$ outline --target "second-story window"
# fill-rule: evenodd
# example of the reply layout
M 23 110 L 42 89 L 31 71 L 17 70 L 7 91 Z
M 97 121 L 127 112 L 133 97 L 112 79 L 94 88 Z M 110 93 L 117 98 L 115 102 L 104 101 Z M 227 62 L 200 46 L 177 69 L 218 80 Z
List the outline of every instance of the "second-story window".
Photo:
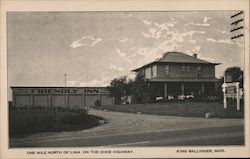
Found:
M 157 75 L 157 65 L 154 65 L 152 68 L 152 77 L 156 77 Z
M 182 66 L 181 68 L 182 72 L 190 72 L 191 71 L 191 67 L 189 66 Z
M 201 73 L 202 69 L 201 71 L 201 66 L 197 66 L 197 75 L 200 76 L 201 76 L 202 72 Z
M 169 73 L 169 65 L 166 65 L 165 68 L 165 75 L 167 75 L 168 77 Z
M 186 66 L 182 66 L 182 72 L 185 72 L 186 70 Z
M 145 77 L 145 70 L 143 68 L 142 70 L 138 72 L 139 76 L 143 77 L 144 79 Z

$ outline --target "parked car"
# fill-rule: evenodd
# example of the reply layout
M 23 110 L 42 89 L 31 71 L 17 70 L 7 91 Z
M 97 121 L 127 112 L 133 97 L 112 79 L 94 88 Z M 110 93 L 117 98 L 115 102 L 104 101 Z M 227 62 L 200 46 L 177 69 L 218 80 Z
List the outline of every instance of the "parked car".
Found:
M 162 102 L 163 101 L 163 97 L 159 96 L 155 98 L 156 100 L 156 102 Z
M 169 102 L 170 101 L 174 100 L 174 96 L 170 95 L 168 97 Z
M 190 94 L 191 95 L 186 95 L 186 98 L 189 99 L 194 99 L 194 96 Z
M 184 95 L 178 95 L 178 99 L 180 100 L 184 100 L 186 96 Z

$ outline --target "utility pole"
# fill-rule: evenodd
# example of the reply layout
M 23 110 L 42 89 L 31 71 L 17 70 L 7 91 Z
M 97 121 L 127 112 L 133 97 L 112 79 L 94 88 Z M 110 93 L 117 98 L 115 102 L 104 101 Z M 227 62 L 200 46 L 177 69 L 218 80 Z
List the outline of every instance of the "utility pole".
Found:
M 65 94 L 64 97 L 65 107 L 69 108 L 68 107 L 68 95 Z M 65 89 L 67 86 L 67 74 L 65 72 L 64 76 L 65 82 Z
M 65 88 L 67 85 L 67 74 L 65 72 L 64 76 L 65 80 Z
M 227 102 L 226 89 L 226 76 L 224 72 L 224 82 L 222 86 L 223 86 L 223 94 L 224 98 L 223 101 L 224 105 L 224 109 L 228 108 L 227 107 Z

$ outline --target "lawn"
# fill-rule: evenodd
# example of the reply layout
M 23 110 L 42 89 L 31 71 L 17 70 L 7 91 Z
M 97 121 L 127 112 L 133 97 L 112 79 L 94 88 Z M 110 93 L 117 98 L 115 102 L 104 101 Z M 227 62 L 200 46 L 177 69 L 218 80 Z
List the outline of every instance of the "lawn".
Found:
M 121 112 L 136 113 L 149 114 L 164 115 L 175 116 L 196 117 L 205 117 L 206 112 L 207 113 L 212 113 L 214 117 L 225 118 L 243 118 L 244 116 L 244 110 L 238 111 L 236 109 L 236 105 L 233 101 L 229 104 L 228 109 L 224 109 L 223 104 L 224 103 L 216 103 L 198 102 L 194 102 L 186 101 L 184 102 L 178 102 L 160 103 L 138 104 L 115 105 L 101 106 L 95 107 L 95 109 L 114 111 Z
M 56 111 L 48 110 L 50 111 L 28 110 L 11 110 L 9 113 L 9 133 L 10 137 L 20 137 L 35 133 L 44 132 L 52 132 L 67 131 L 80 130 L 89 128 L 94 127 L 99 125 L 99 121 L 104 119 L 100 117 L 89 115 L 85 112 L 80 112 L 82 111 L 77 112 L 63 111 Z

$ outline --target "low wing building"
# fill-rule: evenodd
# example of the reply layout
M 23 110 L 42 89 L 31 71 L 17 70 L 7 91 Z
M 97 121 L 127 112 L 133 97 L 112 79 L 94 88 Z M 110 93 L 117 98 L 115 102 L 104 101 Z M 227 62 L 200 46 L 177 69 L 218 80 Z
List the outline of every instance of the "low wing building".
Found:
M 100 105 L 110 105 L 114 104 L 114 100 L 113 97 L 110 97 L 110 94 L 106 88 L 107 87 L 26 87 L 20 86 L 18 87 L 11 87 L 13 96 L 12 95 L 13 106 L 18 107 L 32 107 L 55 108 L 64 108 L 77 109 L 79 108 L 95 106 L 95 102 L 98 100 L 100 103 Z

